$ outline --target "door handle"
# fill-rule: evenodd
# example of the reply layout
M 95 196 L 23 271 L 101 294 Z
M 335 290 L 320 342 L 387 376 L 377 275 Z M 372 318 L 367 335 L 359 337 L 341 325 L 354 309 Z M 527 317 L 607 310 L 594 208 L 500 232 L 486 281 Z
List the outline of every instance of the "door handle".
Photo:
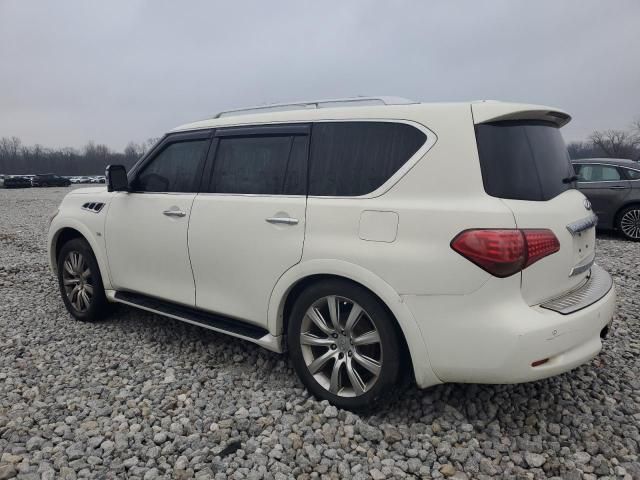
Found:
M 162 212 L 165 216 L 178 217 L 182 217 L 186 216 L 186 213 L 180 210 L 166 210 Z
M 274 224 L 278 224 L 295 225 L 299 223 L 299 220 L 295 218 L 287 217 L 270 217 L 265 219 L 267 223 Z
M 612 186 L 608 188 L 612 190 L 623 190 L 629 188 L 625 186 Z

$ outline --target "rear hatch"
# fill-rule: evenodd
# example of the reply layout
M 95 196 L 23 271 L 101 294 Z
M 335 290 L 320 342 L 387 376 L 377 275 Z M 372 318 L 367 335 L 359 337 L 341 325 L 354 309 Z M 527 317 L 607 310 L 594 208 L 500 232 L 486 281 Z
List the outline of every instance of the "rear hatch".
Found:
M 512 210 L 517 227 L 523 229 L 551 229 L 559 241 L 561 250 L 542 259 L 521 272 L 521 286 L 524 299 L 531 305 L 538 304 L 579 287 L 586 279 L 595 255 L 595 218 L 584 195 L 575 189 L 574 172 L 559 128 L 571 118 L 564 113 L 544 108 L 516 109 L 491 116 L 482 104 L 472 106 L 476 125 L 476 137 L 485 191 L 490 195 L 500 198 Z

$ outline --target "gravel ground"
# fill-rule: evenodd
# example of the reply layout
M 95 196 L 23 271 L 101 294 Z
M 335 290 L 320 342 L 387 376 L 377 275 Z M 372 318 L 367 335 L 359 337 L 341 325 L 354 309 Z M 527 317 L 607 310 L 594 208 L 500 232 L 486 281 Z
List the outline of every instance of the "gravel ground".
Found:
M 117 308 L 111 319 L 93 325 L 73 321 L 65 310 L 47 263 L 45 243 L 48 216 L 68 189 L 0 190 L 0 478 L 251 478 L 489 478 L 535 479 L 553 477 L 567 479 L 640 478 L 640 297 L 640 245 L 606 236 L 598 240 L 599 262 L 614 275 L 620 297 L 612 332 L 601 355 L 589 364 L 553 379 L 521 385 L 443 385 L 422 391 L 410 386 L 395 403 L 371 415 L 357 415 L 314 400 L 300 385 L 287 359 L 249 344 L 196 327 L 124 307 Z

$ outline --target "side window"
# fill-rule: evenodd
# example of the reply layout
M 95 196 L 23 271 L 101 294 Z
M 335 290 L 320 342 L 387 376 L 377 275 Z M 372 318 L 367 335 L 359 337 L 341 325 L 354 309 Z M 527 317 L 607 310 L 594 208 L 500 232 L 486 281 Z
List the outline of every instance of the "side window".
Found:
M 578 172 L 578 181 L 587 182 L 616 181 L 621 179 L 620 173 L 616 167 L 603 165 L 591 164 L 583 164 Z
M 357 196 L 366 194 L 375 190 L 391 177 L 426 141 L 426 135 L 414 127 L 402 123 L 361 121 L 363 122 L 320 122 L 314 124 L 312 132 L 309 183 L 309 195 L 324 196 Z
M 217 150 L 213 174 L 213 180 L 210 191 L 216 193 L 279 195 L 306 195 L 306 166 L 308 137 L 304 135 L 275 135 L 268 136 L 224 137 L 220 138 Z
M 629 179 L 632 180 L 640 180 L 640 170 L 626 169 L 625 170 L 626 174 Z
M 141 192 L 196 192 L 210 141 L 206 140 L 195 140 L 173 143 L 166 147 L 142 169 L 134 181 L 133 190 Z

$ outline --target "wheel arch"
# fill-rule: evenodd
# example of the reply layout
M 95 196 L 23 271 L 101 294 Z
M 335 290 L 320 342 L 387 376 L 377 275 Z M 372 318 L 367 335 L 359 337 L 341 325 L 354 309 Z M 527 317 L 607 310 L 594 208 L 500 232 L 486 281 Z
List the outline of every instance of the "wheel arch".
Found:
M 78 238 L 86 239 L 79 231 L 73 228 L 69 227 L 65 227 L 57 232 L 52 249 L 53 257 L 55 261 L 54 264 L 57 268 L 57 259 L 62 248 L 64 244 L 73 239 Z
M 103 248 L 100 248 L 100 244 L 96 238 L 91 233 L 88 227 L 81 223 L 72 219 L 66 219 L 65 223 L 57 222 L 55 219 L 50 228 L 48 245 L 49 247 L 49 259 L 52 271 L 57 274 L 57 258 L 61 248 L 67 242 L 75 238 L 82 238 L 88 243 L 97 261 L 103 283 L 105 289 L 111 289 L 111 284 L 108 272 L 108 266 Z
M 416 321 L 398 293 L 387 283 L 372 272 L 352 263 L 335 260 L 313 260 L 296 265 L 280 278 L 271 295 L 268 316 L 268 329 L 273 335 L 280 336 L 286 332 L 287 318 L 298 295 L 311 284 L 328 279 L 339 279 L 349 281 L 366 289 L 376 296 L 393 318 L 414 378 L 421 388 L 441 383 L 433 371 L 431 367 L 426 345 Z

